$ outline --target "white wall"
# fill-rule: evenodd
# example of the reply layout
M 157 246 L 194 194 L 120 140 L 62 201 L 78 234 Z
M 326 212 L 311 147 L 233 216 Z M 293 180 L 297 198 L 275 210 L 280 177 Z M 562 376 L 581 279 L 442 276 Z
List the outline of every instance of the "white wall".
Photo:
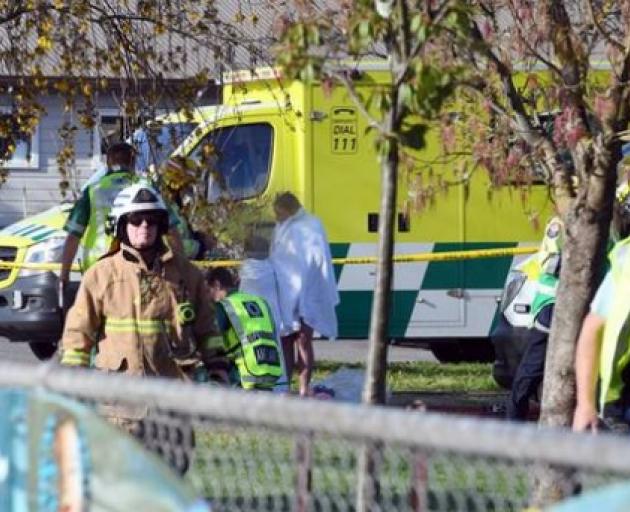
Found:
M 12 168 L 9 162 L 5 167 L 10 172 L 6 183 L 0 187 L 0 226 L 4 226 L 24 217 L 41 211 L 62 201 L 62 197 L 59 187 L 60 177 L 56 160 L 56 155 L 62 144 L 58 131 L 64 120 L 62 100 L 57 96 L 48 96 L 40 99 L 46 110 L 46 115 L 41 119 L 36 136 L 38 137 L 37 150 L 39 158 L 37 167 L 32 169 Z M 94 171 L 93 150 L 93 130 L 81 128 L 75 132 L 78 179 L 75 183 L 79 185 Z M 10 105 L 5 98 L 0 98 L 0 107 Z M 68 195 L 68 200 L 73 197 Z

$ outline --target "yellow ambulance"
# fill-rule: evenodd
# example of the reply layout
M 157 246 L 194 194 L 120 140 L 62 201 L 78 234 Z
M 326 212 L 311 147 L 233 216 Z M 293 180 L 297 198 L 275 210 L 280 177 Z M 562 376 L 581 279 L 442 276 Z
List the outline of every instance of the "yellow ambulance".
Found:
M 374 134 L 367 130 L 368 122 L 341 86 L 328 91 L 321 84 L 284 80 L 277 70 L 268 68 L 226 74 L 223 78 L 223 103 L 204 112 L 204 120 L 174 153 L 200 160 L 207 144 L 216 149 L 215 168 L 222 174 L 221 185 L 233 198 L 247 200 L 257 198 L 271 202 L 278 191 L 293 190 L 307 209 L 324 221 L 334 257 L 372 256 L 376 254 L 380 192 L 380 170 L 374 146 Z M 499 258 L 464 261 L 400 263 L 395 268 L 389 338 L 428 345 L 441 360 L 465 359 L 491 353 L 488 337 L 497 315 L 497 302 L 511 267 L 519 258 Z M 396 254 L 408 254 L 537 245 L 542 233 L 528 219 L 518 191 L 505 188 L 488 199 L 489 179 L 481 169 L 473 174 L 468 186 L 455 185 L 418 215 L 406 207 L 413 194 L 413 174 L 401 172 L 398 197 L 399 207 L 396 218 Z M 52 300 L 41 300 L 24 287 L 24 270 L 10 270 L 0 282 L 0 295 L 7 304 L 0 311 L 0 335 L 29 340 L 27 332 L 58 333 L 52 315 L 57 313 Z M 367 338 L 376 266 L 369 264 L 335 266 L 341 300 L 338 310 L 339 332 L 342 338 Z M 24 262 L 37 243 L 28 227 L 36 224 L 32 218 L 0 231 L 0 248 L 10 253 L 2 259 Z M 414 155 L 425 169 L 455 181 L 455 163 L 441 164 L 442 145 L 438 132 L 429 131 L 426 148 Z M 353 70 L 358 94 L 367 98 L 374 89 L 387 83 L 388 75 L 382 64 L 366 64 Z M 550 207 L 546 187 L 541 184 L 532 192 L 528 207 L 543 212 Z M 40 216 L 37 223 L 61 237 L 62 208 L 55 223 Z M 206 185 L 208 199 L 213 200 L 220 191 L 216 180 L 209 179 Z M 53 274 L 48 273 L 51 282 L 42 289 L 52 297 L 56 293 Z M 41 261 L 54 261 L 60 254 L 53 252 L 42 256 Z M 42 322 L 44 307 L 50 321 Z
M 239 199 L 266 198 L 270 203 L 277 191 L 292 190 L 307 208 L 322 220 L 326 228 L 334 257 L 375 256 L 376 250 L 380 189 L 380 170 L 374 147 L 374 132 L 367 133 L 368 122 L 341 86 L 328 91 L 319 84 L 284 80 L 276 69 L 253 70 L 224 74 L 223 101 L 212 121 L 200 125 L 175 152 L 200 161 L 206 143 L 216 148 L 219 158 L 216 165 L 230 194 Z M 430 263 L 402 263 L 396 265 L 390 331 L 390 339 L 425 344 L 442 360 L 472 358 L 491 352 L 488 337 L 497 315 L 497 304 L 510 269 L 520 258 L 504 258 L 471 261 Z M 418 215 L 406 208 L 414 188 L 409 186 L 415 175 L 401 172 L 398 197 L 399 207 L 396 218 L 396 254 L 408 254 L 537 245 L 542 233 L 527 217 L 518 191 L 505 189 L 488 198 L 489 179 L 481 169 L 474 174 L 468 187 L 454 186 Z M 368 334 L 375 266 L 370 264 L 348 265 L 335 266 L 341 300 L 338 310 L 340 338 L 365 338 Z M 454 181 L 457 163 L 439 164 L 442 146 L 438 132 L 429 132 L 426 148 L 414 155 L 423 166 Z M 358 94 L 366 99 L 373 89 L 387 83 L 388 75 L 383 64 L 365 64 L 353 71 Z M 540 211 L 543 219 L 550 207 L 546 185 L 534 185 L 528 208 Z M 218 195 L 215 184 L 208 182 L 208 199 Z

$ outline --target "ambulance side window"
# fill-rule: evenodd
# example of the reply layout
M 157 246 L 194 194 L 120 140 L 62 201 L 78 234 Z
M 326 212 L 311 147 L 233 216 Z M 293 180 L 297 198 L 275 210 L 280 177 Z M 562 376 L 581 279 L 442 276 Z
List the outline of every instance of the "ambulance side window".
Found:
M 212 201 L 225 194 L 234 199 L 244 199 L 256 196 L 263 192 L 268 184 L 273 146 L 273 129 L 271 125 L 266 123 L 257 123 L 216 129 L 208 134 L 195 149 L 190 156 L 203 166 L 209 168 L 208 191 L 208 200 Z

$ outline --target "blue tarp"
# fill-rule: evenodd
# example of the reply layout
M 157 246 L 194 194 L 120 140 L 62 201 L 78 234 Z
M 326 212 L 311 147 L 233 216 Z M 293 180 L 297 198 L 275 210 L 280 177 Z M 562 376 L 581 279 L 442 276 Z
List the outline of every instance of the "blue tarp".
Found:
M 630 484 L 626 483 L 618 483 L 595 490 L 567 500 L 549 509 L 549 512 L 591 512 L 595 511 L 618 512 L 625 512 L 630 510 Z
M 133 439 L 105 422 L 89 407 L 69 399 L 43 391 L 3 390 L 0 394 L 0 510 L 15 512 L 50 512 L 59 510 L 61 493 L 79 500 L 82 504 L 81 510 L 100 511 L 118 511 L 149 510 L 159 512 L 194 512 L 209 511 L 208 505 L 199 500 L 193 491 L 159 459 L 146 451 Z

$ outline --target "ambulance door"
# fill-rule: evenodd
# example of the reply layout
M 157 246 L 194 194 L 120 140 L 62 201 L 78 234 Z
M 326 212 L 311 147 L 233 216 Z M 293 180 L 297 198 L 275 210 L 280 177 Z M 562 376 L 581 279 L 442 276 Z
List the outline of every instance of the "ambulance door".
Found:
M 373 256 L 376 252 L 377 230 L 377 213 L 379 209 L 380 178 L 373 147 L 373 137 L 365 135 L 366 123 L 356 107 L 351 105 L 341 88 L 336 88 L 331 98 L 325 98 L 319 88 L 313 88 L 313 103 L 315 107 L 311 115 L 311 125 L 313 210 L 325 226 L 330 243 L 333 257 L 356 256 Z M 375 265 L 371 264 L 335 266 L 341 302 L 337 309 L 340 337 L 367 338 L 375 278 Z
M 366 123 L 355 106 L 343 104 L 342 98 L 332 102 L 314 101 L 314 105 L 323 105 L 313 113 L 311 124 L 312 131 L 313 197 L 314 213 L 323 221 L 332 242 L 374 242 L 377 234 L 369 229 L 369 223 L 374 221 L 369 214 L 378 211 L 380 182 L 378 169 L 373 148 L 373 137 L 364 135 Z

